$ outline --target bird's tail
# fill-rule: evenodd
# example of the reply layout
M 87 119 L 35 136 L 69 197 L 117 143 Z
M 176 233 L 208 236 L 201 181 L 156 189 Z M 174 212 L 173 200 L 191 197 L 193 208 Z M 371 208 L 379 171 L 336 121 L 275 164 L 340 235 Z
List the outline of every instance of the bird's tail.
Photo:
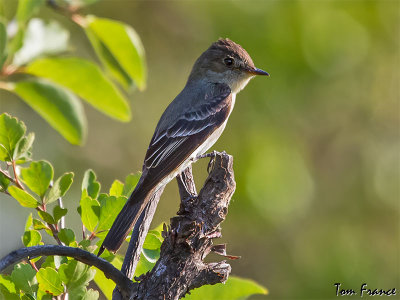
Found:
M 143 191 L 135 190 L 132 194 L 130 198 L 124 206 L 121 211 L 118 215 L 113 224 L 102 244 L 97 255 L 100 256 L 105 249 L 107 249 L 111 252 L 115 252 L 119 249 L 129 233 L 131 232 L 139 217 L 151 196 L 152 192 L 143 193 Z

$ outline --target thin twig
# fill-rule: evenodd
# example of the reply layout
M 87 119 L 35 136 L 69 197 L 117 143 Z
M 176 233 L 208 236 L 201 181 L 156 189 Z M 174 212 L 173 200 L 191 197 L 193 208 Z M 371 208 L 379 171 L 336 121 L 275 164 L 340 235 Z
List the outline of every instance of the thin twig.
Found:
M 65 216 L 62 216 L 60 220 L 60 227 L 61 229 L 65 228 Z M 63 205 L 62 199 L 60 196 L 58 199 L 58 205 L 61 207 L 59 208 L 64 208 Z
M 58 232 L 59 232 L 56 227 L 52 224 L 46 222 L 46 223 L 48 227 L 51 231 L 53 235 L 54 238 L 58 244 L 58 245 L 62 246 L 65 244 L 63 243 L 62 243 L 58 236 Z M 35 209 L 38 211 L 42 211 L 46 212 L 46 208 L 44 204 L 41 206 L 39 206 Z
M 14 179 L 7 173 L 9 172 L 0 169 L 0 173 L 2 173 L 6 178 L 12 182 L 14 182 Z
M 16 169 L 16 165 L 15 160 L 12 160 L 12 166 L 14 174 L 14 182 L 16 185 L 18 187 L 23 190 L 25 190 L 25 189 L 20 182 L 18 178 L 18 177 Z
M 36 265 L 32 260 L 29 260 L 30 265 L 34 268 L 37 273 L 39 270 Z
M 53 0 L 48 0 L 46 4 L 56 12 L 68 18 L 73 22 L 77 24 L 82 27 L 85 27 L 87 22 L 86 21 L 85 17 L 78 13 L 78 11 L 80 7 L 79 6 L 69 5 L 65 6 L 61 6 L 58 4 Z
M 88 239 L 89 240 L 91 241 L 92 240 L 96 237 L 96 232 L 94 232 L 96 231 L 92 232 Z
M 86 239 L 85 228 L 85 227 L 82 223 L 82 237 L 84 241 Z

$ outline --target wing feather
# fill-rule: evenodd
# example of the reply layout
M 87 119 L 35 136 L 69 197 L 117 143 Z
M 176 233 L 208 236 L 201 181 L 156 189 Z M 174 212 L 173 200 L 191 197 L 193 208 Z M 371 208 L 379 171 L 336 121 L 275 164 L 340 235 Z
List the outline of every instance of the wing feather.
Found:
M 219 87 L 218 93 L 213 95 L 206 94 L 203 98 L 207 99 L 207 103 L 199 105 L 178 117 L 175 122 L 165 129 L 156 131 L 154 135 L 147 151 L 144 166 L 147 170 L 146 172 L 153 174 L 152 181 L 160 180 L 174 170 L 190 156 L 210 135 L 214 130 L 221 126 L 229 115 L 231 100 L 231 91 L 227 84 Z M 205 102 L 200 100 L 197 103 Z

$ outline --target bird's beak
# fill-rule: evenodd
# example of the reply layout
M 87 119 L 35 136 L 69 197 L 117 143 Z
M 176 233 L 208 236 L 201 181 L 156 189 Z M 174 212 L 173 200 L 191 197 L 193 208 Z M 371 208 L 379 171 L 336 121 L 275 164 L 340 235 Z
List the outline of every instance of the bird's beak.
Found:
M 250 68 L 245 70 L 247 71 L 246 72 L 250 73 L 248 74 L 256 75 L 260 75 L 271 76 L 267 72 L 257 68 Z

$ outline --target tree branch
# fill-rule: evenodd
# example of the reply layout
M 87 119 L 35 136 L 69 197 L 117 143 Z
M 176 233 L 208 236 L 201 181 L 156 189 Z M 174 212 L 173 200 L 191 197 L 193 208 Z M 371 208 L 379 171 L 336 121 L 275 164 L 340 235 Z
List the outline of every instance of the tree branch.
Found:
M 12 252 L 2 259 L 0 261 L 0 273 L 9 266 L 18 262 L 25 258 L 31 259 L 40 256 L 50 256 L 52 255 L 72 257 L 81 262 L 88 265 L 94 266 L 103 271 L 106 277 L 114 281 L 120 290 L 124 292 L 124 296 L 126 296 L 126 291 L 132 290 L 133 284 L 131 280 L 107 261 L 87 251 L 77 248 L 54 245 L 45 245 L 43 246 L 37 246 L 22 248 Z
M 177 180 L 181 201 L 185 199 L 197 197 L 197 193 L 193 176 L 192 171 L 192 166 L 190 165 L 189 167 L 184 170 L 181 174 L 177 176 Z
M 225 245 L 213 245 L 212 239 L 221 236 L 220 223 L 225 219 L 231 197 L 235 189 L 235 184 L 232 165 L 234 159 L 225 153 L 215 153 L 213 168 L 198 196 L 194 195 L 187 197 L 186 189 L 191 194 L 195 191 L 193 179 L 190 169 L 186 170 L 178 181 L 182 197 L 180 210 L 177 216 L 171 219 L 171 225 L 169 229 L 163 232 L 164 241 L 161 247 L 160 257 L 153 269 L 148 273 L 139 277 L 139 282 L 134 283 L 134 292 L 131 299 L 144 299 L 148 300 L 159 299 L 172 300 L 180 299 L 192 289 L 208 284 L 222 283 L 226 281 L 231 270 L 230 265 L 224 261 L 217 263 L 203 263 L 204 258 L 212 251 L 225 256 Z M 237 258 L 228 256 L 228 258 Z

